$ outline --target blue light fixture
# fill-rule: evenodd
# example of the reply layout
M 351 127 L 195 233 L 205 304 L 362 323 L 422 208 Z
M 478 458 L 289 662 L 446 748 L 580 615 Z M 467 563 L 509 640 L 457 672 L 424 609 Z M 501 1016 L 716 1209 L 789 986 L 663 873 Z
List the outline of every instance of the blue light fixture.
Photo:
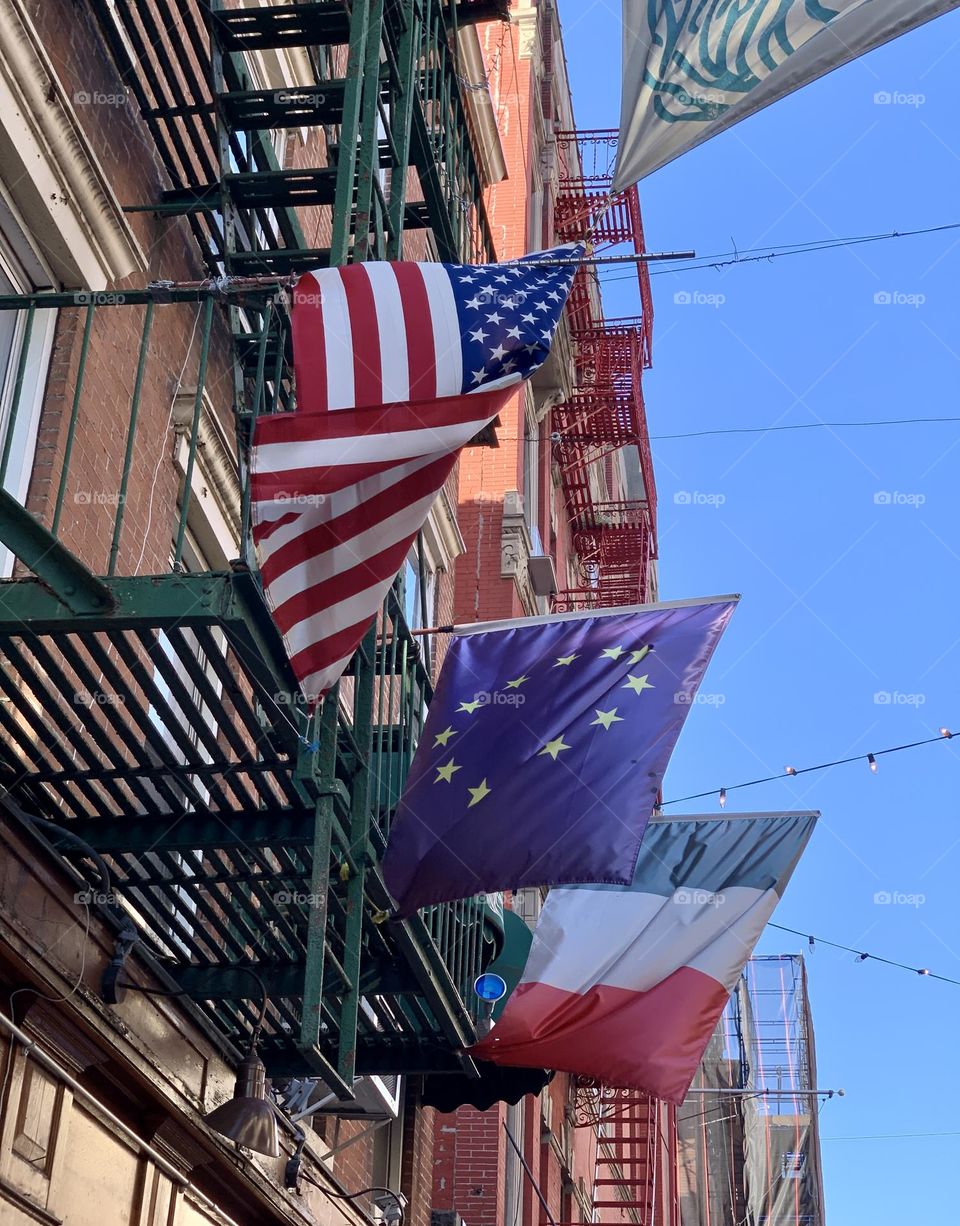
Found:
M 474 983 L 474 990 L 478 997 L 485 1002 L 494 1003 L 504 997 L 507 991 L 506 981 L 499 975 L 492 973 L 484 973 L 477 977 Z

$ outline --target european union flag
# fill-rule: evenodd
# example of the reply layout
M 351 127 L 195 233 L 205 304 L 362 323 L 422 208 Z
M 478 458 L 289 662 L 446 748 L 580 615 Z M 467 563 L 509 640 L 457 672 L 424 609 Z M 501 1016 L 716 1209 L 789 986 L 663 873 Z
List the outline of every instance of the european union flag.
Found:
M 395 815 L 384 865 L 386 882 L 402 917 L 425 905 L 508 888 L 593 882 L 629 884 L 669 758 L 714 649 L 736 605 L 734 596 L 633 610 L 477 625 L 455 636 L 447 653 L 419 747 Z

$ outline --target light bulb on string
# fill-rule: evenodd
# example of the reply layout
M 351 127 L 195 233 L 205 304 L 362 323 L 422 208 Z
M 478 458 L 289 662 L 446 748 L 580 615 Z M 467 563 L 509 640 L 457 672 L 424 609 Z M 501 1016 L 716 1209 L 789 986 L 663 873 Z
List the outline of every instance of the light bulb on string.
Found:
M 869 957 L 869 953 L 859 953 L 855 961 L 859 963 L 866 961 Z
M 773 782 L 786 777 L 792 778 L 804 774 L 823 771 L 855 762 L 866 761 L 872 773 L 878 773 L 878 756 L 911 750 L 960 735 L 960 727 L 956 733 L 945 727 L 938 729 L 938 735 L 915 742 L 886 748 L 871 753 L 854 755 L 799 768 L 789 764 L 784 766 L 780 775 L 775 774 L 765 777 L 731 785 L 735 789 L 752 787 Z M 720 807 L 723 807 L 728 789 L 724 787 L 719 789 L 713 789 L 660 802 L 660 809 L 690 801 L 718 796 Z

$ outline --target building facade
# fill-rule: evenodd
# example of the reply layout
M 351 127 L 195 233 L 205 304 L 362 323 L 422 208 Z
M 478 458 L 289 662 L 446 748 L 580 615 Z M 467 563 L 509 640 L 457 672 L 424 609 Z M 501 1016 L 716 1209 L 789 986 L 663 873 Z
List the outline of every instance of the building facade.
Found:
M 563 240 L 641 243 L 635 192 L 604 211 L 610 176 L 590 179 L 584 152 L 609 151 L 609 135 L 576 133 L 555 7 L 497 0 L 313 0 L 295 5 L 265 0 L 0 0 L 0 890 L 0 1221 L 70 1226 L 378 1222 L 429 1226 L 434 1212 L 460 1212 L 464 1195 L 474 1218 L 530 1223 L 546 1203 L 557 1223 L 591 1220 L 597 1126 L 579 1121 L 570 1079 L 492 1077 L 463 1054 L 481 1024 L 474 976 L 510 956 L 539 899 L 474 898 L 393 922 L 379 864 L 443 651 L 443 635 L 416 632 L 454 621 L 633 603 L 655 594 L 655 502 L 639 385 L 650 342 L 649 285 L 637 320 L 605 321 L 595 275 L 581 272 L 551 363 L 462 458 L 338 692 L 313 716 L 301 698 L 251 568 L 246 462 L 255 416 L 296 407 L 289 320 L 290 279 L 302 270 L 373 258 L 490 262 Z M 260 1061 L 277 1111 L 277 1154 L 231 1141 L 209 1118 L 235 1099 L 237 1072 Z M 491 1114 L 469 1105 L 451 1153 L 449 1106 L 496 1101 Z M 489 1192 L 490 1143 L 509 1179 Z
M 460 460 L 457 513 L 465 548 L 457 564 L 452 622 L 459 623 L 633 604 L 656 599 L 656 499 L 642 393 L 642 373 L 651 358 L 652 306 L 646 268 L 638 264 L 638 316 L 627 320 L 606 318 L 596 267 L 584 266 L 578 274 L 549 361 L 501 412 L 496 449 L 468 449 Z M 469 86 L 486 85 L 500 143 L 497 161 L 503 172 L 485 193 L 489 225 L 502 259 L 573 241 L 590 241 L 596 254 L 643 251 L 643 235 L 636 189 L 610 199 L 616 133 L 577 131 L 564 54 L 560 15 L 551 0 L 521 0 L 512 7 L 511 24 L 485 23 L 476 28 L 482 61 Z M 647 1222 L 652 1202 L 625 1203 L 615 1182 L 619 1147 L 604 1139 L 604 1125 L 589 1093 L 559 1072 L 541 1093 L 485 1107 L 473 1101 L 435 1118 L 433 1200 L 436 1226 L 567 1226 L 597 1220 Z M 618 1140 L 630 1135 L 632 1161 L 648 1144 L 650 1104 L 643 1099 L 637 1121 L 618 1123 Z M 539 891 L 527 890 L 506 900 L 508 923 L 519 918 L 532 929 L 541 908 Z

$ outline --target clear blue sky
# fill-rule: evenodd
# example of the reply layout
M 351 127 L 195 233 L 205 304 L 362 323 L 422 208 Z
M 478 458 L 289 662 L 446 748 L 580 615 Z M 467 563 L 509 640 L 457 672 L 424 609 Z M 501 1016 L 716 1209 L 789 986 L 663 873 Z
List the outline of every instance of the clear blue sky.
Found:
M 653 447 L 659 493 L 662 599 L 740 591 L 743 599 L 702 688 L 723 701 L 693 709 L 664 786 L 667 798 L 935 735 L 939 725 L 959 727 L 960 559 L 957 500 L 960 423 L 660 442 Z M 654 368 L 644 384 L 652 434 L 737 426 L 958 414 L 960 231 L 746 266 L 655 278 Z M 759 245 L 850 236 L 960 221 L 960 128 L 956 122 L 960 12 L 955 12 L 834 73 L 674 162 L 640 186 L 649 249 L 717 253 Z M 880 1226 L 957 1220 L 953 1180 L 959 1136 L 859 1141 L 830 1138 L 960 1130 L 956 1109 L 959 988 L 819 947 L 808 961 L 821 1085 L 847 1089 L 822 1110 L 827 1214 L 832 1223 Z M 880 760 L 877 776 L 860 764 L 730 795 L 728 810 L 822 809 L 821 825 L 774 919 L 780 923 L 960 979 L 960 739 Z M 559 0 L 579 126 L 614 127 L 618 112 L 619 5 Z M 607 279 L 607 315 L 635 313 L 637 299 L 630 279 Z M 792 952 L 806 942 L 767 930 L 759 952 Z M 924 95 L 921 105 L 877 105 L 880 92 Z M 675 293 L 724 295 L 720 305 L 677 304 Z M 875 304 L 882 292 L 924 296 L 921 305 Z M 875 903 L 881 893 L 922 896 L 923 901 Z

